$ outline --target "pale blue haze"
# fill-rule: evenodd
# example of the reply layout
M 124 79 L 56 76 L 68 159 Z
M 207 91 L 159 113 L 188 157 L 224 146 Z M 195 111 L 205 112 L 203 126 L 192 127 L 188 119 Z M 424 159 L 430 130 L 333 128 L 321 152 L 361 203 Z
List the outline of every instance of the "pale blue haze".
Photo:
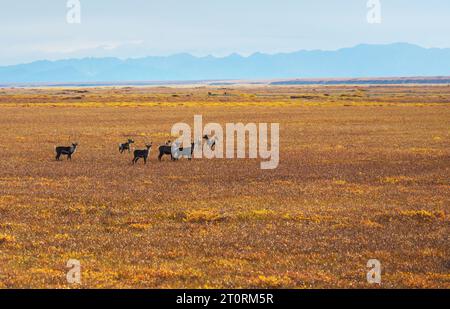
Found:
M 311 77 L 413 76 L 450 76 L 450 0 L 381 0 L 382 23 L 370 25 L 367 21 L 367 0 L 166 0 L 81 0 L 81 24 L 67 24 L 67 0 L 0 0 L 0 83 L 31 82 L 136 81 L 150 80 L 261 79 Z
M 233 53 L 248 55 L 256 52 L 273 53 L 316 49 L 333 50 L 365 43 L 378 44 L 405 42 L 425 47 L 450 47 L 450 0 L 382 0 L 382 24 L 368 24 L 366 20 L 366 0 L 203 0 L 126 0 L 82 0 L 82 24 L 72 25 L 66 23 L 66 0 L 0 0 L 0 65 L 14 64 L 43 59 L 61 59 L 91 56 L 98 57 L 112 56 L 122 58 L 189 53 L 202 56 L 207 55 L 224 56 Z

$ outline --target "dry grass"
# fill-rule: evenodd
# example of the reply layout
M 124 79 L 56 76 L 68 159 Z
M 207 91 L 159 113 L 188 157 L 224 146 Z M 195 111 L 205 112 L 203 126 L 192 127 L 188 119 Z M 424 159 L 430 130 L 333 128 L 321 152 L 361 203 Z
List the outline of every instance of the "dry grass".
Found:
M 366 287 L 367 259 L 378 258 L 383 266 L 382 287 L 450 288 L 449 231 L 450 156 L 449 127 L 450 86 L 337 87 L 177 88 L 0 89 L 0 287 L 66 287 L 66 262 L 70 259 L 79 259 L 82 267 L 82 287 L 211 288 L 253 288 Z M 194 114 L 202 114 L 205 122 L 279 122 L 281 127 L 281 155 L 279 168 L 272 171 L 260 171 L 258 160 L 188 160 L 158 162 L 153 151 L 149 165 L 131 166 L 131 155 L 118 153 L 117 145 L 131 135 L 141 148 L 145 142 L 163 143 L 169 138 L 171 126 L 178 122 L 192 123 Z M 54 162 L 53 151 L 55 144 L 67 144 L 76 138 L 81 145 L 72 162 Z

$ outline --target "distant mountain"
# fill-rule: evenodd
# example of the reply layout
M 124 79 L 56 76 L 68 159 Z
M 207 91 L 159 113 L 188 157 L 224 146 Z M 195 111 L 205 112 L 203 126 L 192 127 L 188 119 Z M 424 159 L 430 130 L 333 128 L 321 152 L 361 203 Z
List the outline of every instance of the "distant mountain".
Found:
M 221 58 L 209 56 L 205 57 L 197 57 L 187 54 L 180 54 L 164 57 L 148 57 L 136 59 L 96 58 L 73 59 L 54 61 L 39 61 L 27 64 L 0 67 L 0 84 L 13 83 L 29 83 L 38 82 L 49 83 L 91 82 L 148 81 L 184 81 L 207 80 L 244 79 L 254 80 L 259 79 L 325 78 L 364 77 L 428 76 L 450 76 L 450 49 L 426 48 L 404 43 L 386 45 L 360 45 L 350 48 L 346 48 L 334 51 L 302 51 L 272 55 L 257 53 L 245 58 L 236 54 Z

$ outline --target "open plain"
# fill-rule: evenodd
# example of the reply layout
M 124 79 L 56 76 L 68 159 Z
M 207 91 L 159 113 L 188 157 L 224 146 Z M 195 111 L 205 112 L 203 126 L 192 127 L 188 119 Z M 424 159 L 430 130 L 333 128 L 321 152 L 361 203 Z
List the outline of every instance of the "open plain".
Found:
M 75 258 L 81 262 L 81 288 L 358 288 L 375 287 L 366 281 L 368 259 L 378 259 L 382 266 L 382 288 L 450 288 L 449 204 L 450 200 L 450 86 L 433 86 L 236 86 L 37 88 L 1 88 L 0 96 L 0 288 L 77 288 L 66 281 L 67 261 Z M 280 164 L 276 170 L 260 170 L 260 159 L 201 159 L 157 162 L 156 146 L 170 139 L 171 126 L 179 121 L 192 124 L 194 115 L 202 115 L 205 122 L 280 123 Z M 154 144 L 148 165 L 131 166 L 132 154 L 119 154 L 118 144 L 132 137 L 138 149 L 151 140 Z M 79 148 L 71 161 L 54 161 L 54 146 L 79 141 Z

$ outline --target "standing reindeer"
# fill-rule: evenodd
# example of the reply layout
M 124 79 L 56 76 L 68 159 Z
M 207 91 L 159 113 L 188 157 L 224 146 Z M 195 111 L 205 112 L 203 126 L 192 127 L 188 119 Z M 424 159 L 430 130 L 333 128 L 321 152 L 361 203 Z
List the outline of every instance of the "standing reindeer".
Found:
M 59 161 L 62 154 L 63 155 L 67 155 L 67 159 L 70 160 L 72 159 L 72 155 L 76 152 L 78 145 L 78 143 L 74 143 L 70 146 L 59 146 L 55 148 L 56 154 L 56 160 Z
M 145 159 L 144 160 L 144 164 L 148 163 L 147 162 L 148 156 L 149 156 L 152 145 L 152 143 L 148 144 L 146 144 L 146 149 L 144 150 L 135 150 L 134 153 L 134 157 L 132 161 L 133 165 L 134 164 L 141 158 Z
M 204 135 L 203 138 L 212 151 L 214 151 L 216 143 L 216 137 L 214 137 L 212 138 L 207 135 Z
M 162 158 L 165 155 L 170 155 L 172 161 L 176 161 L 177 160 L 181 157 L 185 156 L 190 160 L 192 159 L 193 151 L 194 153 L 194 148 L 199 145 L 201 145 L 200 141 L 196 142 L 198 143 L 191 142 L 191 147 L 180 147 L 180 143 L 176 142 L 174 145 L 170 146 L 166 144 L 159 147 L 159 154 L 158 158 L 160 162 Z
M 128 150 L 129 154 L 131 152 L 130 147 L 130 145 L 134 143 L 134 140 L 130 139 L 127 139 L 129 140 L 125 143 L 119 144 L 119 151 L 121 154 L 126 150 Z
M 191 147 L 180 147 L 175 151 L 174 156 L 177 161 L 180 157 L 186 156 L 189 159 L 187 160 L 192 160 L 194 149 L 196 145 L 194 142 L 191 142 Z
M 166 155 L 170 155 L 172 161 L 176 160 L 175 159 L 172 152 L 172 143 L 169 139 L 165 144 L 160 146 L 159 149 L 159 151 L 158 160 L 161 161 L 163 156 Z M 176 147 L 179 147 L 178 143 L 177 145 L 176 143 Z

